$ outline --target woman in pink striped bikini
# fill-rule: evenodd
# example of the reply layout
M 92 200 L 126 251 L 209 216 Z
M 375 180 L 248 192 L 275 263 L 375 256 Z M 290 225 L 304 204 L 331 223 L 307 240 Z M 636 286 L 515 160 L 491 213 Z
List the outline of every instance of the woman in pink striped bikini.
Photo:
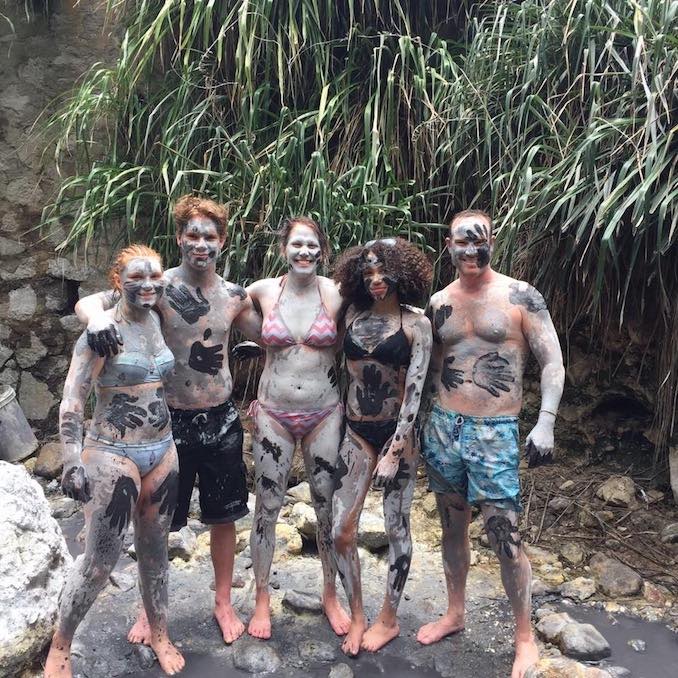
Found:
M 327 258 L 329 249 L 325 235 L 315 221 L 302 216 L 285 220 L 280 231 L 281 252 L 289 265 L 286 276 L 255 281 L 247 290 L 263 318 L 261 342 L 266 348 L 265 364 L 259 385 L 258 394 L 250 409 L 254 424 L 253 447 L 255 464 L 256 502 L 250 545 L 256 584 L 256 606 L 247 631 L 253 636 L 264 639 L 271 637 L 270 605 L 268 584 L 275 543 L 275 527 L 286 490 L 295 446 L 300 441 L 318 522 L 317 542 L 323 570 L 323 608 L 334 631 L 343 636 L 348 630 L 351 621 L 336 599 L 336 570 L 332 551 L 331 518 L 333 479 L 341 437 L 343 414 L 335 365 L 338 335 L 337 321 L 343 301 L 332 279 L 317 275 L 317 265 Z

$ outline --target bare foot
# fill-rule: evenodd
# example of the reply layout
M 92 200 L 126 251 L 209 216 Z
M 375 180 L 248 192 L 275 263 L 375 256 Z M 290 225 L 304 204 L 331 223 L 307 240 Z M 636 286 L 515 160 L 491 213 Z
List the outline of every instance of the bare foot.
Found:
M 262 639 L 269 639 L 271 635 L 270 602 L 270 598 L 268 594 L 257 596 L 254 613 L 248 625 L 248 632 L 251 636 Z
M 361 648 L 367 651 L 374 652 L 379 650 L 399 635 L 399 626 L 396 622 L 392 625 L 385 624 L 383 621 L 378 620 L 364 633 Z
M 539 651 L 533 636 L 528 640 L 520 641 L 516 639 L 516 647 L 515 658 L 512 670 L 511 678 L 523 678 L 528 668 L 539 661 Z
M 214 610 L 214 616 L 221 630 L 224 642 L 228 644 L 232 643 L 242 635 L 245 629 L 244 625 L 235 612 L 230 603 L 216 603 Z
M 349 616 L 341 606 L 336 597 L 325 597 L 323 600 L 323 609 L 328 620 L 333 630 L 339 637 L 347 634 L 351 624 L 351 620 Z
M 351 621 L 349 629 L 345 637 L 341 647 L 342 651 L 347 655 L 353 657 L 357 656 L 360 650 L 363 635 L 367 626 L 364 619 L 360 621 Z
M 185 667 L 185 659 L 174 645 L 170 642 L 168 638 L 156 641 L 151 641 L 151 646 L 156 655 L 161 668 L 168 675 L 173 675 L 180 672 Z
M 44 673 L 44 678 L 72 678 L 70 658 L 70 648 L 63 643 L 54 640 L 51 645 L 45 664 Z
M 145 611 L 142 607 L 138 614 L 136 622 L 130 629 L 128 633 L 127 638 L 130 643 L 150 645 L 151 641 L 151 632 L 147 616 Z
M 463 615 L 453 615 L 447 614 L 437 621 L 426 624 L 420 628 L 417 634 L 417 641 L 424 645 L 434 644 L 447 636 L 464 630 L 464 619 Z

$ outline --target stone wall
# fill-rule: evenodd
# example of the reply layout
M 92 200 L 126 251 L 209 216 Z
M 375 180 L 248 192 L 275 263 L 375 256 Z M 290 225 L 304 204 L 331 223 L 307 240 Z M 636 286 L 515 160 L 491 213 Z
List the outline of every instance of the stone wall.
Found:
M 26 18 L 24 3 L 10 0 L 2 5 L 2 12 L 10 21 L 0 18 L 0 78 L 3 94 L 0 100 L 0 384 L 8 384 L 17 391 L 20 404 L 40 438 L 55 433 L 58 404 L 74 337 L 81 331 L 72 310 L 84 282 L 93 287 L 101 283 L 101 277 L 94 270 L 55 254 L 55 246 L 63 239 L 64 231 L 60 227 L 49 233 L 41 233 L 34 228 L 39 224 L 42 210 L 58 184 L 52 153 L 32 127 L 40 114 L 52 110 L 55 98 L 70 90 L 78 78 L 95 62 L 111 63 L 115 55 L 113 40 L 105 34 L 103 12 L 98 2 L 50 2 L 51 12 Z

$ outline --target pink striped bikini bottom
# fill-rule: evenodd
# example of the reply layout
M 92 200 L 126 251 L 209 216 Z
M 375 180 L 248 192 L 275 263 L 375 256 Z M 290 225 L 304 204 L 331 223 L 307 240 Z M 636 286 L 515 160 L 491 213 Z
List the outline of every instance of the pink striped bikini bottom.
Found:
M 299 412 L 290 412 L 263 406 L 258 400 L 252 401 L 248 410 L 248 415 L 255 419 L 260 408 L 274 419 L 290 433 L 296 440 L 300 440 L 316 428 L 323 420 L 337 409 L 343 413 L 343 404 L 340 402 L 330 407 L 318 410 Z

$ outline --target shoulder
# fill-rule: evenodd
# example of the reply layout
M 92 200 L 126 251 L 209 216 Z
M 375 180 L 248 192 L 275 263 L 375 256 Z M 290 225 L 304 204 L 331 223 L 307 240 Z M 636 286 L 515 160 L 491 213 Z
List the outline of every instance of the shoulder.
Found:
M 246 300 L 248 295 L 245 289 L 240 285 L 236 283 L 231 282 L 221 278 L 220 282 L 222 290 L 230 297 L 237 298 L 242 302 Z
M 547 310 L 547 306 L 543 296 L 538 290 L 527 282 L 514 279 L 507 276 L 503 276 L 502 284 L 507 295 L 509 303 L 513 305 L 519 306 L 531 313 L 536 313 Z
M 339 290 L 339 287 L 333 279 L 322 276 L 318 276 L 319 285 L 323 300 L 326 304 L 330 303 L 338 309 L 344 303 Z
M 261 279 L 254 282 L 247 287 L 246 290 L 253 298 L 267 295 L 274 289 L 279 289 L 282 278 L 280 276 L 275 278 L 271 278 Z
M 426 333 L 430 333 L 432 325 L 430 319 L 425 314 L 423 309 L 407 305 L 402 305 L 403 317 L 403 322 L 413 329 Z

